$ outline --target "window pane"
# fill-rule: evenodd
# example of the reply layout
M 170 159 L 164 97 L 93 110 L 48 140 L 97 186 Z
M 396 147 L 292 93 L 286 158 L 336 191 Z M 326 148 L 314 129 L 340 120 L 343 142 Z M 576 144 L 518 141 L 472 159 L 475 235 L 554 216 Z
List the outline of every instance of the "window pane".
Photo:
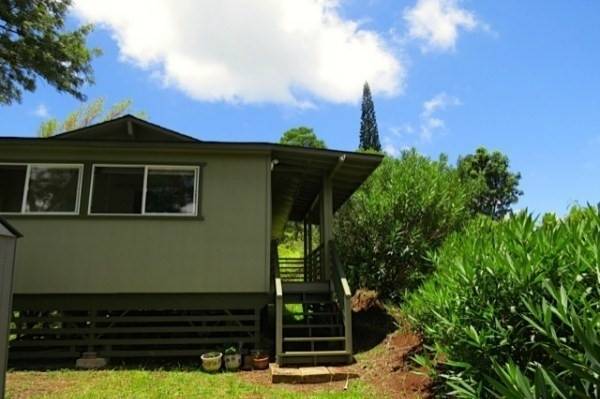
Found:
M 195 214 L 194 194 L 195 174 L 193 170 L 178 170 L 156 169 L 149 169 L 148 173 L 147 182 L 146 213 L 162 213 L 191 214 Z
M 96 213 L 119 214 L 141 214 L 141 209 L 144 173 L 144 168 L 140 167 L 95 167 L 94 172 L 91 213 Z
M 26 174 L 27 166 L 25 165 L 0 165 L 0 212 L 21 212 Z
M 26 212 L 76 212 L 76 207 L 79 173 L 79 168 L 52 167 L 50 166 L 31 166 L 27 197 Z

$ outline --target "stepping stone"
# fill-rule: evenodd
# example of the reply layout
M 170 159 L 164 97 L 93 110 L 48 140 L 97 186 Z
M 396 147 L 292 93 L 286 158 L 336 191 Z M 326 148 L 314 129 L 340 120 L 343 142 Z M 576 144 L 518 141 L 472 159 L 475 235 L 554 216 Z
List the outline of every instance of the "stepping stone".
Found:
M 104 358 L 96 357 L 96 352 L 83 352 L 82 357 L 76 360 L 76 368 L 83 369 L 100 369 L 106 367 L 108 363 L 108 359 Z
M 291 383 L 289 384 L 301 383 L 302 379 L 302 374 L 298 368 L 281 368 L 275 363 L 270 364 L 270 369 L 272 377 L 272 384 L 283 383 Z
M 331 376 L 327 367 L 303 367 L 299 369 L 302 376 L 302 383 L 322 383 L 331 381 Z
M 353 371 L 348 370 L 347 368 L 341 367 L 335 367 L 331 366 L 333 367 L 328 367 L 328 371 L 329 371 L 331 377 L 331 381 L 339 381 L 348 379 L 352 379 L 359 378 L 359 374 Z
M 298 384 L 327 383 L 333 381 L 340 381 L 348 379 L 358 378 L 359 374 L 340 367 L 280 367 L 276 364 L 270 364 L 270 368 L 273 384 L 281 383 Z

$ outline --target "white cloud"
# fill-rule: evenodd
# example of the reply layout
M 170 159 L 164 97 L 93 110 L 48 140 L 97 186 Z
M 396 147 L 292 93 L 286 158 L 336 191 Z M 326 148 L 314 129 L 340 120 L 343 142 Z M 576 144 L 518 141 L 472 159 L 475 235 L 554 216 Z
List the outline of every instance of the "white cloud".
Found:
M 402 151 L 423 143 L 430 143 L 436 133 L 445 129 L 446 125 L 445 121 L 439 116 L 439 113 L 451 107 L 458 106 L 462 104 L 459 99 L 444 92 L 440 92 L 427 101 L 423 102 L 421 110 L 418 116 L 418 121 L 411 123 L 403 123 L 399 125 L 388 128 L 388 134 L 383 136 L 382 141 L 384 151 L 390 155 L 396 156 Z
M 423 51 L 436 50 L 441 51 L 454 50 L 459 34 L 460 30 L 470 31 L 480 26 L 487 28 L 476 17 L 473 13 L 461 7 L 460 0 L 417 0 L 415 6 L 404 10 L 404 19 L 408 25 L 408 37 L 419 40 L 424 42 L 422 49 Z
M 389 128 L 390 133 L 394 136 L 398 137 L 402 137 L 404 136 L 413 134 L 415 131 L 414 127 L 410 124 L 408 123 L 404 123 L 398 126 L 393 126 Z
M 47 119 L 50 115 L 49 111 L 45 104 L 42 103 L 37 106 L 33 112 L 34 115 L 40 118 Z
M 441 92 L 429 100 L 424 102 L 422 111 L 420 115 L 420 128 L 419 133 L 422 140 L 427 141 L 431 140 L 435 131 L 445 127 L 445 122 L 434 114 L 440 111 L 447 109 L 448 107 L 461 105 L 460 99 L 449 95 L 444 92 Z
M 121 58 L 149 72 L 150 76 L 158 77 L 167 86 L 179 89 L 192 98 L 205 101 L 223 101 L 237 103 L 253 103 L 270 102 L 305 107 L 315 98 L 337 103 L 353 103 L 359 99 L 364 81 L 368 81 L 374 94 L 395 95 L 401 92 L 405 76 L 405 68 L 378 33 L 363 28 L 359 22 L 342 18 L 338 12 L 338 2 L 331 0 L 260 0 L 241 2 L 236 0 L 206 1 L 180 0 L 175 3 L 168 0 L 147 0 L 143 2 L 112 0 L 75 0 L 74 5 L 75 14 L 85 22 L 91 22 L 110 30 L 119 47 Z

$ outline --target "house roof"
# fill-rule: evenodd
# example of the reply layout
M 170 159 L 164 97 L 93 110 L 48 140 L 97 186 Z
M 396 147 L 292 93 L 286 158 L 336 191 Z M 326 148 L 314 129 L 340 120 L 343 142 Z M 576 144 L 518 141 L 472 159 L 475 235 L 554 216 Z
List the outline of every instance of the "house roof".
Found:
M 0 215 L 0 236 L 9 237 L 13 237 L 18 238 L 22 237 L 22 234 L 4 218 Z
M 58 147 L 118 149 L 129 148 L 133 150 L 150 148 L 170 152 L 184 151 L 202 154 L 209 153 L 262 154 L 270 156 L 272 161 L 272 175 L 271 183 L 273 214 L 273 231 L 276 236 L 281 233 L 286 220 L 301 221 L 307 216 L 314 223 L 318 223 L 318 209 L 315 205 L 322 185 L 323 176 L 330 176 L 332 180 L 334 211 L 340 208 L 343 204 L 377 167 L 383 158 L 380 154 L 365 153 L 311 148 L 289 145 L 260 142 L 221 142 L 200 140 L 143 120 L 131 115 L 125 116 L 47 138 L 0 137 L 0 145 L 18 145 L 25 142 L 48 147 Z
M 49 137 L 55 140 L 88 140 L 111 141 L 148 142 L 199 142 L 200 140 L 164 127 L 160 126 L 134 116 L 130 114 L 127 114 L 118 118 L 73 130 Z

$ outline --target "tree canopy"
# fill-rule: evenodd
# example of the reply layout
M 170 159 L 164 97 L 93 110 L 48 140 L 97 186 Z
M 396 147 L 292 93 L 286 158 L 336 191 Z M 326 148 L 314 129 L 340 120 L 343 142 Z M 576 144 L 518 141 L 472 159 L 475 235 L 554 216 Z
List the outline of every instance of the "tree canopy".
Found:
M 496 219 L 498 219 L 510 212 L 512 204 L 516 203 L 519 197 L 523 193 L 518 187 L 521 176 L 520 173 L 514 173 L 509 170 L 509 160 L 507 156 L 498 151 L 490 152 L 486 149 L 480 146 L 475 153 L 458 159 L 458 168 L 459 174 L 462 180 L 476 180 L 479 184 L 479 190 L 473 201 L 472 208 L 476 212 L 488 215 Z
M 72 31 L 65 31 L 64 26 L 66 14 L 71 2 L 70 0 L 3 0 L 0 4 L 0 104 L 8 105 L 14 102 L 20 102 L 23 90 L 35 91 L 37 78 L 41 78 L 60 92 L 66 92 L 81 100 L 87 99 L 81 90 L 86 83 L 93 83 L 91 60 L 100 54 L 100 49 L 86 48 L 86 38 L 92 29 L 92 25 L 85 25 Z
M 128 99 L 117 102 L 108 109 L 105 109 L 105 103 L 104 98 L 100 97 L 89 103 L 84 105 L 72 112 L 61 122 L 54 118 L 42 122 L 38 129 L 38 137 L 49 137 L 56 134 L 77 129 L 83 127 L 99 122 L 114 119 L 130 112 L 132 105 L 132 100 Z M 147 115 L 143 112 L 137 112 L 135 115 L 146 120 Z
M 316 148 L 326 148 L 325 142 L 317 137 L 313 129 L 303 126 L 293 128 L 286 131 L 282 136 L 280 140 L 281 144 L 293 145 L 305 147 Z
M 374 106 L 369 85 L 366 81 L 363 88 L 363 94 L 361 110 L 360 142 L 359 147 L 362 150 L 374 150 L 380 153 L 382 149 L 379 136 Z

